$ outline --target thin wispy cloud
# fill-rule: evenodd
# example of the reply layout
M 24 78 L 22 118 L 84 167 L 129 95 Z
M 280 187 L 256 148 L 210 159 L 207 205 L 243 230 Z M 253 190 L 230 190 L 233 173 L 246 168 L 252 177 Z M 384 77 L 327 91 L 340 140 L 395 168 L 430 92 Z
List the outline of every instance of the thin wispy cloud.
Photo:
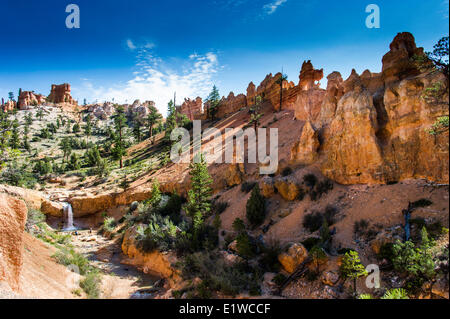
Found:
M 136 56 L 137 60 L 135 67 L 136 69 L 132 74 L 132 78 L 123 83 L 119 83 L 106 87 L 97 87 L 90 81 L 85 81 L 83 86 L 80 90 L 84 96 L 88 97 L 88 101 L 95 101 L 99 102 L 110 101 L 114 98 L 114 101 L 118 103 L 131 103 L 138 98 L 142 101 L 150 100 L 155 102 L 157 107 L 162 114 L 166 114 L 168 102 L 177 94 L 177 104 L 180 104 L 185 98 L 206 97 L 214 84 L 214 78 L 220 69 L 218 58 L 216 54 L 212 52 L 208 52 L 204 54 L 192 54 L 174 68 L 167 64 L 167 61 L 155 56 L 149 49 L 142 47 L 140 48 L 133 44 L 136 48 L 137 52 Z
M 127 48 L 132 51 L 133 51 L 140 48 L 149 49 L 151 49 L 155 47 L 155 45 L 153 42 L 145 41 L 142 43 L 137 43 L 131 39 L 127 39 L 125 43 L 126 43 Z
M 276 0 L 276 1 L 266 4 L 263 8 L 266 14 L 270 15 L 276 12 L 277 9 L 282 5 L 288 1 L 289 0 Z

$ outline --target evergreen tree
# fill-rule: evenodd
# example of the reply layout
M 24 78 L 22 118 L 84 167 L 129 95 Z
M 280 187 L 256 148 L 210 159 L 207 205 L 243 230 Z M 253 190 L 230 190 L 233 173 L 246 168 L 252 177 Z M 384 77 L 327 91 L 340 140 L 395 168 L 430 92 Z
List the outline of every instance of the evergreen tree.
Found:
M 133 119 L 133 134 L 137 142 L 140 142 L 141 140 L 141 133 L 142 123 L 140 119 L 138 114 L 136 114 Z
M 115 131 L 116 129 L 115 136 L 116 136 L 115 143 L 113 150 L 113 153 L 116 159 L 119 159 L 120 163 L 120 168 L 123 169 L 123 158 L 126 154 L 125 144 L 124 137 L 124 129 L 126 125 L 126 119 L 124 109 L 121 105 L 116 108 L 116 113 L 114 117 Z
M 207 168 L 207 164 L 203 155 L 204 154 L 196 155 L 201 157 L 197 160 L 190 164 L 191 188 L 188 193 L 188 202 L 186 206 L 186 212 L 192 219 L 195 232 L 202 227 L 204 219 L 211 210 L 211 198 L 212 190 L 211 188 L 212 180 Z
M 159 183 L 157 179 L 155 179 L 152 184 L 152 193 L 149 203 L 153 208 L 158 208 L 162 199 L 162 195 L 160 191 L 160 187 Z
M 281 112 L 282 108 L 283 90 L 283 84 L 286 80 L 287 82 L 288 76 L 285 74 L 281 73 L 280 77 L 276 80 L 276 83 L 280 85 L 280 109 L 279 109 Z
M 170 141 L 170 137 L 172 132 L 177 126 L 177 114 L 176 109 L 172 100 L 168 103 L 168 110 L 166 122 L 165 139 L 166 141 Z
M 8 94 L 10 102 L 11 101 L 15 100 L 14 99 L 14 93 L 13 92 L 9 92 Z
M 149 131 L 149 137 L 152 138 L 153 136 L 153 127 L 158 124 L 162 120 L 162 116 L 154 106 L 150 106 L 150 111 L 147 117 L 147 123 Z
M 316 268 L 316 273 L 320 273 L 320 267 L 321 263 L 325 261 L 327 259 L 327 255 L 326 254 L 322 248 L 318 246 L 314 246 L 309 252 L 309 255 L 312 259 L 312 261 Z
M 20 144 L 19 137 L 19 123 L 17 119 L 16 118 L 13 122 L 12 126 L 10 142 L 10 147 L 13 149 L 18 149 Z
M 63 162 L 69 159 L 69 157 L 72 151 L 72 147 L 71 142 L 69 137 L 64 137 L 60 143 L 60 148 L 63 152 Z
M 367 276 L 368 273 L 365 268 L 362 264 L 360 260 L 359 254 L 355 251 L 351 251 L 347 252 L 342 260 L 342 263 L 340 267 L 340 272 L 342 277 L 346 279 L 353 279 L 353 287 L 355 296 L 357 292 L 356 289 L 356 282 L 359 277 Z
M 28 113 L 25 117 L 25 122 L 28 126 L 32 125 L 33 121 L 33 119 L 31 113 Z
M 262 100 L 261 96 L 257 96 L 255 99 L 255 105 L 250 108 L 251 117 L 250 118 L 250 124 L 255 126 L 254 127 L 255 131 L 256 131 L 259 125 L 259 122 L 261 118 L 263 115 L 264 114 L 260 112 Z
M 208 116 L 211 120 L 215 120 L 218 109 L 219 104 L 221 99 L 218 88 L 214 85 L 212 90 L 210 94 L 208 96 L 206 100 L 209 106 L 208 109 Z
M 88 115 L 86 119 L 86 125 L 84 126 L 84 130 L 85 134 L 89 140 L 90 135 L 91 137 L 92 131 L 92 123 L 90 115 Z
M 36 118 L 38 118 L 41 122 L 44 114 L 44 113 L 42 109 L 40 107 L 36 113 Z
M 265 201 L 264 197 L 260 194 L 260 190 L 257 184 L 253 189 L 250 197 L 246 205 L 246 217 L 251 226 L 255 227 L 259 225 L 264 221 L 265 217 Z

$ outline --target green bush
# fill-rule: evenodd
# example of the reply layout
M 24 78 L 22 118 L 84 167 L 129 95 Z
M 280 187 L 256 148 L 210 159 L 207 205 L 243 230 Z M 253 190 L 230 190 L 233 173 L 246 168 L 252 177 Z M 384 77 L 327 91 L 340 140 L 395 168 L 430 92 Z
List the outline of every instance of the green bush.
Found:
M 319 212 L 316 211 L 305 215 L 303 219 L 303 227 L 307 229 L 308 231 L 312 233 L 318 230 L 319 230 L 323 223 L 323 215 Z
M 241 191 L 245 193 L 248 193 L 253 190 L 256 185 L 256 182 L 244 182 L 241 186 Z
M 104 219 L 103 227 L 103 231 L 104 230 L 108 232 L 113 232 L 117 224 L 114 218 L 112 217 L 108 217 Z
M 62 248 L 52 256 L 57 262 L 63 265 L 68 266 L 74 266 L 78 267 L 80 275 L 86 275 L 91 269 L 88 259 L 81 254 L 77 253 L 75 250 L 67 248 Z
M 256 254 L 256 247 L 251 237 L 245 232 L 241 232 L 236 238 L 237 244 L 237 251 L 240 256 L 246 259 L 250 259 L 254 257 Z
M 249 199 L 246 206 L 246 217 L 251 226 L 255 227 L 260 225 L 264 221 L 265 217 L 265 198 L 260 194 L 260 190 L 258 185 L 256 185 L 253 190 Z
M 98 299 L 100 296 L 100 291 L 101 277 L 98 271 L 91 271 L 81 280 L 79 284 L 80 286 L 87 295 L 89 299 Z

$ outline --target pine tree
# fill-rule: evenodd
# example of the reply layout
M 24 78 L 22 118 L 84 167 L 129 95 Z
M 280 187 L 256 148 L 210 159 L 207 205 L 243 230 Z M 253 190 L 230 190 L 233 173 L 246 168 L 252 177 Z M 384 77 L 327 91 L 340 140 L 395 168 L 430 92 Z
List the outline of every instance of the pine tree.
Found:
M 138 114 L 136 114 L 133 118 L 133 134 L 137 142 L 140 142 L 141 140 L 141 133 L 142 123 L 140 119 Z
M 309 252 L 309 255 L 312 259 L 313 263 L 316 267 L 316 272 L 319 273 L 320 271 L 320 267 L 321 263 L 327 259 L 327 255 L 326 254 L 322 248 L 318 246 L 314 246 Z
M 121 105 L 116 108 L 116 113 L 114 117 L 114 120 L 116 132 L 116 137 L 113 152 L 114 153 L 116 158 L 119 159 L 120 163 L 120 167 L 122 170 L 123 166 L 123 156 L 126 155 L 125 145 L 124 140 L 124 133 L 123 131 L 126 125 L 126 119 L 124 109 Z
M 67 158 L 67 161 L 72 151 L 72 148 L 71 143 L 69 137 L 64 137 L 60 143 L 60 147 L 63 152 L 63 163 Z
M 155 179 L 152 184 L 152 188 L 151 199 L 150 197 L 149 203 L 153 208 L 157 208 L 159 206 L 162 199 L 162 195 L 160 189 L 159 181 L 156 179 Z
M 10 142 L 10 147 L 13 149 L 18 149 L 20 144 L 19 137 L 19 132 L 18 127 L 19 129 L 19 123 L 17 119 L 16 118 L 13 122 L 12 126 Z
M 170 142 L 170 137 L 173 130 L 177 127 L 177 123 L 176 119 L 177 119 L 176 109 L 172 101 L 171 100 L 168 104 L 168 113 L 166 121 L 165 140 Z
M 280 85 L 280 109 L 279 109 L 281 112 L 282 108 L 283 90 L 283 83 L 288 80 L 288 76 L 282 73 L 281 73 L 280 77 L 276 80 L 276 83 Z
M 89 140 L 90 135 L 91 137 L 92 131 L 92 123 L 90 115 L 88 115 L 86 119 L 86 125 L 84 126 L 84 130 L 85 134 Z
M 254 127 L 255 131 L 256 131 L 259 125 L 259 122 L 261 118 L 263 115 L 264 114 L 260 112 L 262 100 L 261 96 L 257 96 L 255 99 L 255 105 L 250 108 L 251 117 L 250 118 L 250 125 L 254 125 Z
M 258 226 L 264 221 L 265 217 L 265 201 L 264 197 L 260 194 L 260 190 L 257 184 L 253 189 L 250 197 L 246 205 L 246 217 L 249 223 L 254 227 Z
M 39 119 L 41 122 L 44 114 L 42 109 L 39 109 L 36 113 L 36 118 L 40 118 Z
M 149 138 L 152 138 L 153 136 L 153 127 L 159 123 L 161 121 L 162 117 L 162 116 L 154 106 L 150 106 L 150 111 L 147 117 L 147 123 L 149 131 Z
M 346 279 L 353 279 L 353 287 L 355 296 L 357 292 L 356 289 L 356 282 L 359 277 L 367 276 L 368 274 L 365 268 L 362 264 L 360 260 L 359 254 L 355 251 L 351 251 L 347 252 L 342 260 L 342 263 L 340 267 L 340 272 L 342 277 Z
M 207 102 L 209 106 L 208 111 L 208 117 L 210 117 L 210 119 L 214 121 L 215 120 L 218 109 L 218 107 L 220 103 L 220 96 L 218 88 L 214 85 L 213 88 L 206 101 Z
M 190 164 L 191 188 L 188 193 L 188 202 L 186 206 L 186 213 L 192 218 L 195 231 L 199 230 L 203 224 L 204 217 L 211 211 L 211 201 L 210 199 L 212 192 L 211 186 L 212 180 L 207 168 L 207 164 L 203 155 L 204 154 L 200 154 L 200 160 L 197 160 Z

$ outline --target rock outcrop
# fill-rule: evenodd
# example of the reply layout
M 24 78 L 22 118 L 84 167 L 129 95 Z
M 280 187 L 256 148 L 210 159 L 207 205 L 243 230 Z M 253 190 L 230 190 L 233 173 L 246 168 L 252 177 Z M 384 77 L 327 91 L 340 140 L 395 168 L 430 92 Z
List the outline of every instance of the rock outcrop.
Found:
M 412 178 L 423 178 L 437 182 L 448 183 L 448 131 L 438 136 L 432 136 L 427 131 L 439 117 L 448 114 L 448 90 L 438 100 L 430 101 L 422 97 L 426 89 L 436 83 L 445 81 L 444 75 L 439 73 L 419 73 L 411 59 L 414 55 L 422 54 L 423 49 L 416 47 L 413 36 L 407 32 L 397 35 L 391 45 L 391 50 L 383 58 L 383 74 L 373 74 L 366 70 L 360 77 L 354 69 L 351 75 L 343 84 L 344 94 L 338 102 L 335 114 L 331 113 L 332 107 L 322 111 L 321 122 L 325 124 L 325 114 L 331 115 L 332 120 L 328 127 L 323 128 L 323 144 L 321 148 L 323 157 L 322 172 L 331 179 L 344 184 L 367 183 L 387 183 Z
M 46 97 L 43 95 L 34 93 L 33 91 L 22 91 L 18 99 L 18 107 L 21 111 L 22 110 L 26 109 L 31 106 L 36 106 L 44 104 L 46 101 Z
M 136 238 L 135 240 L 137 226 L 133 226 L 125 232 L 122 244 L 122 251 L 128 258 L 122 261 L 122 263 L 135 266 L 141 269 L 144 273 L 157 275 L 166 279 L 169 283 L 170 287 L 173 287 L 182 280 L 179 273 L 173 266 L 176 262 L 176 256 L 172 253 L 164 253 L 156 250 L 148 253 L 140 251 L 137 247 Z
M 278 258 L 279 261 L 285 271 L 291 274 L 305 261 L 308 256 L 308 252 L 303 245 L 299 243 L 296 243 L 291 245 L 287 251 L 279 255 Z
M 302 164 L 306 165 L 314 163 L 318 158 L 318 150 L 320 143 L 318 137 L 318 132 L 314 128 L 308 120 L 304 126 L 302 130 L 301 136 L 299 141 L 295 143 L 292 149 L 291 154 L 291 162 L 296 163 Z
M 234 113 L 247 106 L 247 98 L 244 94 L 240 94 L 236 96 L 231 91 L 227 98 L 223 97 L 218 107 L 217 113 L 216 116 L 220 118 L 222 118 Z
M 23 252 L 23 236 L 27 215 L 27 208 L 25 204 L 22 200 L 4 194 L 0 194 L 0 277 L 0 281 L 6 282 L 11 289 L 17 291 L 19 287 L 20 274 L 23 261 L 22 250 Z
M 5 102 L 4 103 L 4 99 L 2 99 L 2 103 L 0 107 L 1 110 L 3 110 L 3 112 L 8 112 L 13 111 L 16 107 L 16 102 L 13 100 L 9 100 Z
M 178 112 L 187 116 L 189 120 L 193 121 L 194 120 L 199 120 L 202 118 L 203 112 L 203 103 L 202 98 L 198 97 L 194 100 L 188 99 L 187 98 L 179 108 L 178 106 Z
M 72 98 L 71 93 L 71 89 L 70 84 L 64 83 L 65 84 L 58 85 L 52 84 L 50 95 L 47 98 L 48 101 L 57 104 L 65 103 L 73 105 L 77 104 L 75 100 Z

